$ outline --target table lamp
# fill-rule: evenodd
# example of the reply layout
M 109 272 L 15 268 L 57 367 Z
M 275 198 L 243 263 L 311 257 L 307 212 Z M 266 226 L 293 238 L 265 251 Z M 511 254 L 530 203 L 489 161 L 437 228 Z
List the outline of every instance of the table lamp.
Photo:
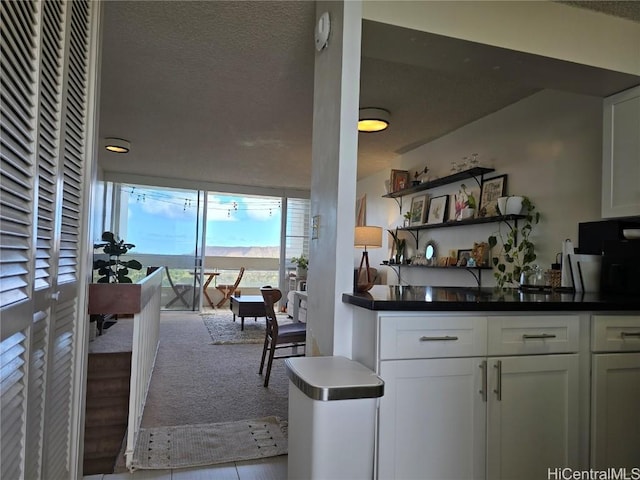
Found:
M 371 278 L 367 248 L 378 248 L 382 247 L 382 228 L 375 226 L 355 226 L 354 245 L 357 248 L 364 248 L 364 250 L 356 278 L 356 289 L 360 292 L 366 292 L 372 288 L 374 279 Z M 360 284 L 360 279 L 364 263 L 366 266 L 366 284 Z

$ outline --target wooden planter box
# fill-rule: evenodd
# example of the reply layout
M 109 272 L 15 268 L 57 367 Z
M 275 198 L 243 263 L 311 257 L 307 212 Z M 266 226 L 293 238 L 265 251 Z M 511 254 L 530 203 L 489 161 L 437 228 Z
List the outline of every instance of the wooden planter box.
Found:
M 134 314 L 141 312 L 141 299 L 142 285 L 135 283 L 131 284 L 105 283 L 93 283 L 89 285 L 88 314 Z

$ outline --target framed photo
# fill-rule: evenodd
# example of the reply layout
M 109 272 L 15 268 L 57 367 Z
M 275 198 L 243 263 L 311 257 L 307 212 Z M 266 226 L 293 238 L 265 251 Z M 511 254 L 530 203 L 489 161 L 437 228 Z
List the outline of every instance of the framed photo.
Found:
M 410 211 L 411 215 L 409 224 L 412 226 L 415 225 L 419 225 L 424 223 L 427 202 L 427 198 L 426 194 L 421 196 L 416 196 L 411 199 L 411 206 Z
M 447 214 L 448 199 L 449 197 L 447 194 L 442 196 L 432 198 L 429 205 L 428 214 L 427 224 L 433 224 L 442 223 L 446 220 Z
M 468 262 L 471 257 L 472 251 L 471 249 L 465 249 L 463 250 L 458 250 L 457 257 L 457 266 L 466 266 Z
M 409 172 L 406 170 L 402 170 L 392 169 L 390 181 L 391 193 L 397 192 L 405 189 L 409 187 Z
M 479 208 L 479 216 L 483 216 L 486 217 L 499 215 L 497 204 L 497 199 L 506 194 L 506 186 L 507 174 L 484 180 L 482 181 Z

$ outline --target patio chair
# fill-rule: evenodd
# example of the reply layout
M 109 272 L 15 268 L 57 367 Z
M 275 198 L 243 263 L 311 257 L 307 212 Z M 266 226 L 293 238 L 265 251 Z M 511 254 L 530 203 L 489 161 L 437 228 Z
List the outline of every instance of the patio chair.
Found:
M 187 308 L 191 309 L 193 306 L 190 301 L 193 299 L 193 292 L 196 286 L 192 283 L 175 283 L 171 277 L 169 268 L 165 266 L 165 272 L 169 283 L 175 295 L 165 306 L 165 308 L 169 308 L 175 303 L 179 301 Z M 189 294 L 191 293 L 192 297 L 191 299 L 189 299 Z
M 237 279 L 233 285 L 227 284 L 219 284 L 214 287 L 223 294 L 223 298 L 216 304 L 216 307 L 221 307 L 233 294 L 239 285 L 245 271 L 245 267 L 241 267 Z
M 269 355 L 264 383 L 264 387 L 268 387 L 269 380 L 273 361 L 275 359 L 297 357 L 305 355 L 306 341 L 306 323 L 300 322 L 296 322 L 279 325 L 278 321 L 274 308 L 275 303 L 282 298 L 282 294 L 280 290 L 271 288 L 262 288 L 261 291 L 265 304 L 266 320 L 266 328 L 265 339 L 259 372 L 261 376 L 263 372 L 266 356 L 268 351 Z M 291 348 L 291 353 L 275 356 L 275 351 L 280 349 Z M 302 347 L 302 353 L 298 352 L 298 347 Z

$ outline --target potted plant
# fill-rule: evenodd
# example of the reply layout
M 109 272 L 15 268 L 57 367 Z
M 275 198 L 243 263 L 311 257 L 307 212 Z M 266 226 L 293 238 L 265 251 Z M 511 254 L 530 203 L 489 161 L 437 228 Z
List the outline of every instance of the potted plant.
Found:
M 455 196 L 455 206 L 456 220 L 461 220 L 474 217 L 475 212 L 477 207 L 477 203 L 475 198 L 472 193 L 467 191 L 467 188 L 465 184 L 461 184 L 461 190 L 458 195 Z
M 308 269 L 308 258 L 303 254 L 298 257 L 292 257 L 291 262 L 296 264 L 296 276 L 299 278 L 306 278 Z
M 404 224 L 403 222 L 404 227 L 408 227 L 410 225 L 411 215 L 411 211 L 407 211 L 403 216 L 404 220 Z
M 120 261 L 120 256 L 125 254 L 136 245 L 129 243 L 125 243 L 124 240 L 117 241 L 114 234 L 108 231 L 104 231 L 101 237 L 102 242 L 94 244 L 94 249 L 102 249 L 103 253 L 108 256 L 108 260 L 98 258 L 93 261 L 93 269 L 98 271 L 100 277 L 96 283 L 132 283 L 131 278 L 127 276 L 129 273 L 129 269 L 138 270 L 142 270 L 142 264 L 136 260 Z
M 498 232 L 488 238 L 489 247 L 493 249 L 498 245 L 498 239 L 502 247 L 498 253 L 492 256 L 492 265 L 498 270 L 494 272 L 498 288 L 503 288 L 507 285 L 518 285 L 521 274 L 533 270 L 532 264 L 536 259 L 535 244 L 529 239 L 534 227 L 540 220 L 540 213 L 536 211 L 535 206 L 528 197 L 523 197 L 522 206 L 525 213 L 525 218 L 513 223 L 501 222 Z M 508 231 L 504 232 L 501 228 L 503 224 L 507 225 Z
M 111 315 L 136 313 L 140 311 L 141 289 L 140 284 L 134 284 L 129 276 L 129 269 L 136 270 L 142 270 L 142 264 L 136 260 L 121 260 L 120 257 L 136 246 L 121 240 L 117 240 L 113 232 L 105 231 L 101 237 L 102 241 L 94 244 L 94 249 L 101 249 L 107 258 L 94 258 L 93 267 L 99 275 L 97 282 L 89 285 L 88 312 L 91 316 L 90 321 L 98 320 L 101 324 Z
M 387 230 L 393 239 L 393 244 L 394 258 L 390 259 L 393 261 L 390 263 L 401 264 L 404 262 L 404 258 L 406 245 L 406 240 L 399 238 L 398 233 L 398 227 L 395 231 Z

